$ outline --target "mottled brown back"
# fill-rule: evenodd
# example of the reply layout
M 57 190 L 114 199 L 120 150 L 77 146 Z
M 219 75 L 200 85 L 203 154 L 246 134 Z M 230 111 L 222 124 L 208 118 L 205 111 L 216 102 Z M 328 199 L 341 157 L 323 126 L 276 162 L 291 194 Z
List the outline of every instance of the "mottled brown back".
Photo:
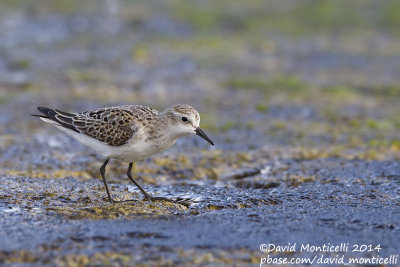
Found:
M 48 109 L 47 115 L 52 113 L 52 117 L 45 116 L 57 122 L 62 126 L 87 135 L 100 141 L 112 146 L 120 146 L 126 144 L 134 135 L 137 131 L 137 127 L 148 117 L 154 116 L 158 114 L 157 111 L 148 107 L 136 105 L 126 105 L 126 106 L 102 108 L 96 110 L 73 114 L 60 111 L 55 109 L 53 110 Z

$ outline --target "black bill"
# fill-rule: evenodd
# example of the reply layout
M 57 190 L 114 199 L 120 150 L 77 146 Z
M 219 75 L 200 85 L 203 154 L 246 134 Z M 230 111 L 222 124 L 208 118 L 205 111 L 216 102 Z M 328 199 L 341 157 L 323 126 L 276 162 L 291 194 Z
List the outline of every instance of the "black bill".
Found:
M 213 141 L 210 139 L 200 127 L 198 127 L 195 131 L 197 135 L 201 137 L 207 141 L 212 145 L 214 145 Z

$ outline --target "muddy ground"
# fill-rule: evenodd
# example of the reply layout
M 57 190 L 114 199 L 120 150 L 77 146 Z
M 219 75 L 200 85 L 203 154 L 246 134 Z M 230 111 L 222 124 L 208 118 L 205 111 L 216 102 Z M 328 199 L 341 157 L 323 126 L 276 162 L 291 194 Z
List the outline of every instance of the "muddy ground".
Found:
M 263 258 L 344 258 L 345 262 L 351 258 L 394 257 L 400 253 L 400 39 L 400 6 L 397 1 L 354 1 L 351 6 L 347 1 L 217 1 L 100 1 L 50 0 L 36 1 L 19 0 L 0 2 L 0 265 L 11 266 L 193 266 L 259 266 Z M 133 103 L 148 105 L 160 110 L 175 103 L 187 103 L 199 109 L 202 127 L 217 144 L 213 147 L 196 136 L 182 138 L 172 149 L 135 164 L 134 175 L 150 194 L 176 200 L 147 202 L 126 177 L 127 164 L 113 159 L 108 166 L 107 174 L 113 196 L 124 203 L 108 204 L 99 169 L 104 159 L 50 126 L 31 116 L 39 105 L 69 111 L 83 111 L 98 107 Z M 349 245 L 349 250 L 336 252 L 299 251 L 301 246 L 343 245 Z M 262 244 L 295 246 L 295 251 L 259 251 Z M 342 265 L 339 261 L 328 265 Z

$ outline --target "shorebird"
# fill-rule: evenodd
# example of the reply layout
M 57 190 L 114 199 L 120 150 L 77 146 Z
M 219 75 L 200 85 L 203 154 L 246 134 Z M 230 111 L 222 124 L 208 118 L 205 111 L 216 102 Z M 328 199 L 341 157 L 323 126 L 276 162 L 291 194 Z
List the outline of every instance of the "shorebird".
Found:
M 95 110 L 78 113 L 69 113 L 54 109 L 43 107 L 36 108 L 43 114 L 37 115 L 33 115 L 48 123 L 52 124 L 65 133 L 100 154 L 106 159 L 100 168 L 100 173 L 102 177 L 109 201 L 114 202 L 109 190 L 105 175 L 106 166 L 111 158 L 117 159 L 129 163 L 127 174 L 128 178 L 135 184 L 148 200 L 157 199 L 150 196 L 131 175 L 132 171 L 133 162 L 142 160 L 154 154 L 164 151 L 174 145 L 178 138 L 190 134 L 195 134 L 201 137 L 214 146 L 213 142 L 200 127 L 200 114 L 192 107 L 185 104 L 178 104 L 170 107 L 161 112 L 146 106 L 136 105 L 125 105 L 121 106 L 100 108 Z

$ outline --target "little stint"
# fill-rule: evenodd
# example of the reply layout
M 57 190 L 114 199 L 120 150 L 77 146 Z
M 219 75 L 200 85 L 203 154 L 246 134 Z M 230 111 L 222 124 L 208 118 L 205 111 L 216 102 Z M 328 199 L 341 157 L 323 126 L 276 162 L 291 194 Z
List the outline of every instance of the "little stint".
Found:
M 128 178 L 137 186 L 147 199 L 157 199 L 151 197 L 138 183 L 131 175 L 133 163 L 170 148 L 176 142 L 178 138 L 190 134 L 196 134 L 206 140 L 212 145 L 214 145 L 213 141 L 208 137 L 200 127 L 200 115 L 193 107 L 183 104 L 179 104 L 170 107 L 161 112 L 146 106 L 136 105 L 128 105 L 113 107 L 108 107 L 80 113 L 68 113 L 55 109 L 51 109 L 44 107 L 37 107 L 42 115 L 32 115 L 38 117 L 44 121 L 52 124 L 62 131 L 103 156 L 106 158 L 100 169 L 101 174 L 109 201 L 113 202 L 107 183 L 105 176 L 105 168 L 111 158 L 118 159 L 129 163 L 127 174 Z

